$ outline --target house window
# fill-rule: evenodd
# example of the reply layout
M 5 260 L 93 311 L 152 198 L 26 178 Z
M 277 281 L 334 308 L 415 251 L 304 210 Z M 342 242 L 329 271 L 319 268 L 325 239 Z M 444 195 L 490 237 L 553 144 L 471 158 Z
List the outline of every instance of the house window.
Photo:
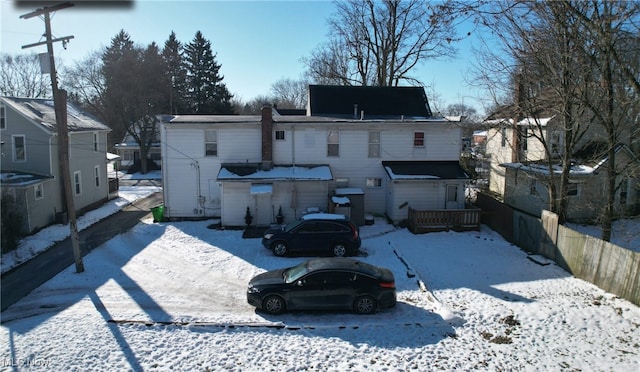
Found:
M 156 151 L 152 151 L 149 155 L 150 159 L 154 161 L 160 161 L 161 159 L 161 153 Z
M 285 131 L 283 130 L 276 130 L 275 133 L 275 139 L 278 140 L 285 140 Z
M 551 136 L 551 154 L 554 156 L 558 156 L 559 154 L 560 134 L 556 132 L 554 132 Z
M 367 178 L 366 181 L 366 187 L 371 188 L 377 188 L 381 187 L 382 183 L 382 179 L 380 178 Z
M 0 105 L 0 129 L 5 129 L 6 127 L 5 111 L 5 107 L 4 105 Z
M 369 138 L 368 157 L 371 158 L 378 158 L 381 156 L 380 153 L 380 132 L 378 131 L 370 131 L 369 134 Z
M 507 139 L 506 128 L 504 127 L 502 128 L 501 129 L 501 147 L 506 147 Z
M 36 184 L 34 188 L 34 195 L 36 200 L 41 199 L 45 196 L 44 195 L 43 184 Z
M 95 185 L 96 187 L 100 187 L 101 182 L 100 181 L 100 166 L 98 165 L 94 167 Z
M 74 190 L 76 195 L 80 195 L 82 190 L 81 187 L 81 172 L 79 171 L 75 171 L 74 174 L 73 181 L 74 179 Z
M 626 205 L 627 203 L 627 195 L 631 180 L 629 179 L 625 179 L 620 186 L 620 190 L 619 201 L 620 205 Z
M 26 162 L 26 143 L 24 135 L 12 135 L 13 151 L 13 162 Z
M 349 186 L 349 179 L 347 178 L 336 178 L 336 187 L 339 188 L 345 188 Z
M 131 151 L 124 151 L 123 154 L 123 160 L 126 161 L 133 161 L 133 152 Z
M 522 129 L 521 130 L 521 134 L 520 143 L 521 151 L 522 151 L 526 152 L 528 149 L 528 139 L 529 137 L 528 128 L 524 128 Z
M 567 196 L 577 196 L 578 194 L 578 184 L 576 183 L 569 183 L 567 186 Z
M 94 152 L 98 152 L 99 147 L 98 146 L 98 133 L 93 133 L 93 150 Z
M 414 147 L 424 147 L 424 132 L 414 132 Z
M 327 156 L 335 157 L 339 156 L 339 132 L 336 130 L 331 130 L 328 132 L 327 141 Z
M 205 130 L 205 156 L 216 156 L 218 155 L 217 150 L 217 131 L 215 130 Z
M 537 195 L 537 182 L 535 179 L 531 179 L 533 180 L 530 180 L 530 189 L 529 194 L 532 195 Z

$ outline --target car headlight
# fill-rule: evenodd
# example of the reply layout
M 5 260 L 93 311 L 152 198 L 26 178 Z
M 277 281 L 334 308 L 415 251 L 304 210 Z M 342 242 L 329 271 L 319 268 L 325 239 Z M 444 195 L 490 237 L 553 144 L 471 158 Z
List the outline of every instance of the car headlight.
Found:
M 275 235 L 271 233 L 267 234 L 266 235 L 265 233 L 264 238 L 268 240 L 269 239 L 270 239 Z
M 249 286 L 247 292 L 251 294 L 256 294 L 260 292 L 261 291 L 257 288 L 252 286 Z

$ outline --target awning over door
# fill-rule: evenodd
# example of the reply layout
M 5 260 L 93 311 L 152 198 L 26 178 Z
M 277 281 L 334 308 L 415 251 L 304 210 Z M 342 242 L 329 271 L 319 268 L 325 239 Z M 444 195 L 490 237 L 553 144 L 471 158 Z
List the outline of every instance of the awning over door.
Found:
M 250 193 L 251 195 L 264 194 L 271 194 L 273 191 L 273 185 L 271 184 L 252 184 L 250 188 Z

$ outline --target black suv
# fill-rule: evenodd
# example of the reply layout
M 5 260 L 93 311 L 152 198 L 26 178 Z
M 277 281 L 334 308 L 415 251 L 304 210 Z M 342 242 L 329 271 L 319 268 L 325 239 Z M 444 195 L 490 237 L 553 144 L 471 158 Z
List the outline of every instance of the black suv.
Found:
M 328 253 L 334 256 L 341 256 L 354 255 L 357 251 L 361 244 L 358 228 L 344 215 L 323 213 L 306 214 L 300 219 L 278 228 L 266 230 L 261 243 L 268 249 L 270 249 L 278 256 L 284 256 L 292 252 L 305 253 L 315 252 Z

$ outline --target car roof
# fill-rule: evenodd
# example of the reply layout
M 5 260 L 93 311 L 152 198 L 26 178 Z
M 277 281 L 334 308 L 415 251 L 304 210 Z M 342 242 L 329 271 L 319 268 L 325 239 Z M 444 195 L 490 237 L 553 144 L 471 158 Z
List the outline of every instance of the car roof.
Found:
M 302 217 L 303 220 L 347 220 L 346 216 L 341 214 L 323 213 L 311 213 L 303 216 Z
M 347 270 L 354 271 L 373 276 L 378 276 L 380 273 L 380 268 L 372 265 L 352 258 L 342 257 L 327 257 L 325 258 L 315 258 L 307 261 L 306 265 L 309 271 L 328 270 Z

